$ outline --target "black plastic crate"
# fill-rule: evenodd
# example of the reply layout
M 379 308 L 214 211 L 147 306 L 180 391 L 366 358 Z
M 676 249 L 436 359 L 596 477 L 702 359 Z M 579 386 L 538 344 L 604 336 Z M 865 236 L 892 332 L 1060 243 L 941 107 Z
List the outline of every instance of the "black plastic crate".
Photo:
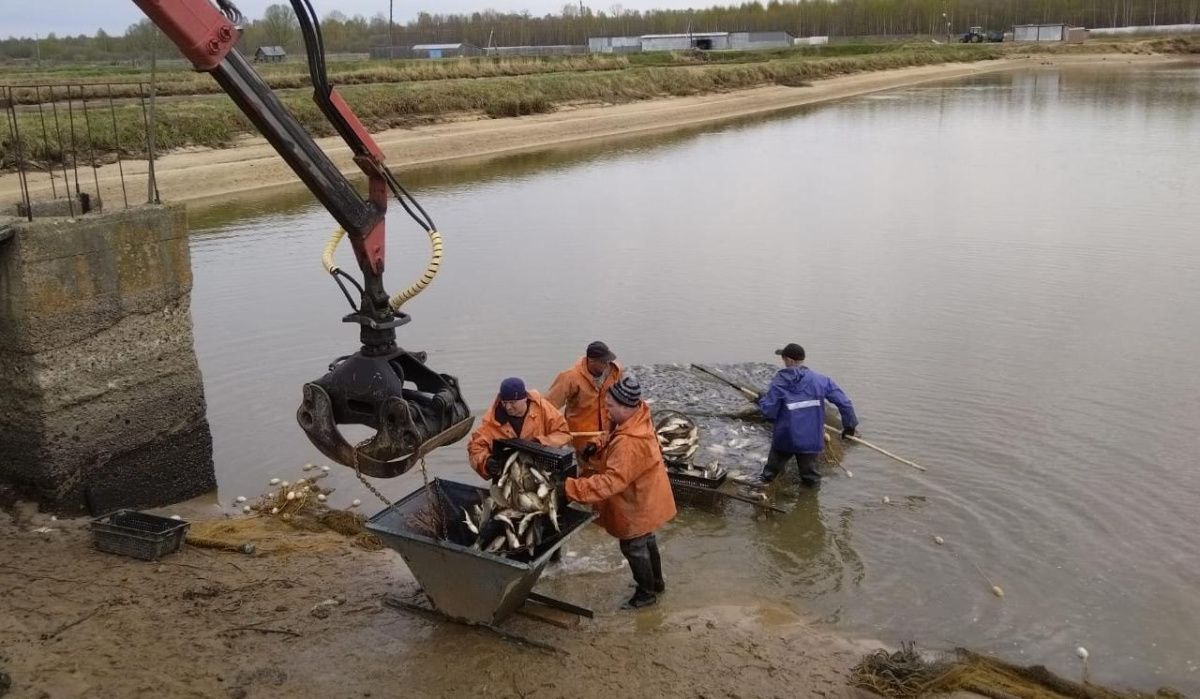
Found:
M 188 522 L 130 510 L 120 510 L 95 519 L 91 523 L 94 545 L 99 550 L 146 560 L 154 560 L 179 549 L 189 526 Z
M 714 478 L 710 478 L 700 475 L 695 475 L 684 472 L 678 468 L 667 468 L 669 481 L 710 489 L 715 489 L 721 486 L 727 478 L 728 474 L 727 469 L 719 468 Z
M 514 451 L 521 451 L 531 456 L 536 467 L 545 472 L 552 474 L 573 475 L 575 471 L 575 451 L 570 447 L 550 447 L 526 440 L 518 439 L 496 439 L 493 444 L 493 457 L 502 465 Z

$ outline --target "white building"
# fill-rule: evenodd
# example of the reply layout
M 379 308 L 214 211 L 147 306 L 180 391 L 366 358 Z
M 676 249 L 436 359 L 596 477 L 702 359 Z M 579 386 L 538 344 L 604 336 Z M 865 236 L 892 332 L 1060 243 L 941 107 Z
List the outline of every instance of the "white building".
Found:
M 794 41 L 788 32 L 781 32 L 696 32 L 672 34 L 651 34 L 634 37 L 590 37 L 588 41 L 589 51 L 595 53 L 623 53 L 665 51 L 710 50 L 757 50 L 790 47 Z

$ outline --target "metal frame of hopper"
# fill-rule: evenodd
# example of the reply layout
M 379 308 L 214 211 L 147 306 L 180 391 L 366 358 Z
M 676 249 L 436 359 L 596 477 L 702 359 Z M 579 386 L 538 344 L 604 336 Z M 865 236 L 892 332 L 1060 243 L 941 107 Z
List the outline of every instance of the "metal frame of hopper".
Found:
M 427 502 L 427 487 L 423 486 L 373 516 L 366 522 L 365 527 L 402 556 L 435 611 L 448 619 L 468 624 L 494 627 L 519 609 L 528 599 L 584 616 L 591 615 L 589 610 L 533 593 L 532 589 L 556 550 L 571 536 L 595 519 L 594 513 L 567 506 L 561 509 L 562 533 L 527 563 L 444 540 L 435 539 L 412 530 L 405 522 Z M 461 498 L 468 494 L 481 500 L 488 493 L 485 488 L 436 478 L 428 487 L 436 487 L 456 508 L 461 506 L 450 497 L 450 492 Z

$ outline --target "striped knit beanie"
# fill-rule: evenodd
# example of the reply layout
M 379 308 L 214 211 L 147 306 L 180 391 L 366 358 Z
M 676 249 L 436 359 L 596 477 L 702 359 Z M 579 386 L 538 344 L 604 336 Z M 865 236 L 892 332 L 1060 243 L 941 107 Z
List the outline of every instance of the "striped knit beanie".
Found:
M 637 379 L 632 375 L 625 375 L 608 390 L 616 402 L 628 407 L 637 407 L 641 399 L 641 386 Z

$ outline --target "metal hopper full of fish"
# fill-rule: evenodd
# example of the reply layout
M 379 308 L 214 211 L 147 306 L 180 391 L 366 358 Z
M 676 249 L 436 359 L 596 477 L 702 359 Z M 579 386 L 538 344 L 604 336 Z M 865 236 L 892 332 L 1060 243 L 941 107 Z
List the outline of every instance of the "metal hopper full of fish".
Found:
M 491 486 L 489 495 L 479 504 L 463 509 L 462 516 L 467 529 L 477 538 L 472 547 L 489 552 L 509 554 L 526 553 L 531 556 L 542 542 L 560 531 L 558 511 L 558 497 L 552 476 L 537 466 L 532 455 L 515 450 L 506 458 L 501 474 Z M 555 530 L 548 534 L 547 526 Z

